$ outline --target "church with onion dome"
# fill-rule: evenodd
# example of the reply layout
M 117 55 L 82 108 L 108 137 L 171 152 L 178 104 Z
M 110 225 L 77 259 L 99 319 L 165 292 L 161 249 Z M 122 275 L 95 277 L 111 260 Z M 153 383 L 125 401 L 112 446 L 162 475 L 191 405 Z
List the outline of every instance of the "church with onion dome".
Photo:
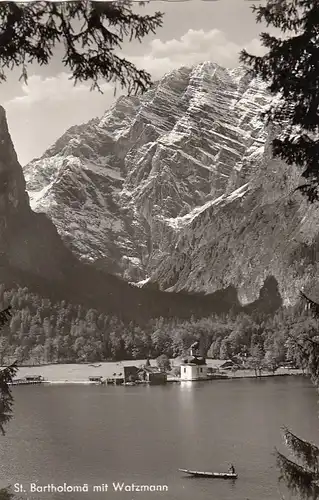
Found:
M 196 342 L 190 346 L 190 353 L 183 361 L 180 366 L 180 377 L 181 381 L 185 381 L 208 380 L 208 367 L 206 363 L 206 359 L 199 354 L 199 342 Z

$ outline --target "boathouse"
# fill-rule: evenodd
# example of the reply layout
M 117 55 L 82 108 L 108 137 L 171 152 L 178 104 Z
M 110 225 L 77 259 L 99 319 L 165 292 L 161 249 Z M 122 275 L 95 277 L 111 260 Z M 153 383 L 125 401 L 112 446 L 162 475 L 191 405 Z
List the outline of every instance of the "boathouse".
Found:
M 206 359 L 204 357 L 200 356 L 198 351 L 199 345 L 198 341 L 191 346 L 190 351 L 190 355 L 185 358 L 181 364 L 180 369 L 180 377 L 181 381 L 189 381 L 204 380 L 208 380 L 210 377 L 208 373 L 208 367 L 206 363 Z
M 124 382 L 125 384 L 134 382 L 139 379 L 138 374 L 139 369 L 135 366 L 125 366 L 123 367 L 124 373 Z
M 124 366 L 124 383 L 147 383 L 151 385 L 159 385 L 166 384 L 167 380 L 167 375 L 165 372 L 161 372 L 157 367 L 154 367 L 145 365 L 140 367 L 132 366 Z
M 161 372 L 158 368 L 149 366 L 143 366 L 143 367 L 139 369 L 138 374 L 139 378 L 141 381 L 149 383 L 151 385 L 159 385 L 166 384 L 167 380 L 167 376 L 166 372 Z

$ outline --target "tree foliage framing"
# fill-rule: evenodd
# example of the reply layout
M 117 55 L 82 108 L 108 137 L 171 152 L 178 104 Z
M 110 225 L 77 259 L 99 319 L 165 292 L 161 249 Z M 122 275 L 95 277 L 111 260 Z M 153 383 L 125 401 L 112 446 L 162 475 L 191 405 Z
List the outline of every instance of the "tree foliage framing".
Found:
M 259 77 L 268 84 L 271 93 L 278 96 L 264 115 L 266 122 L 280 125 L 281 133 L 272 142 L 273 154 L 291 165 L 295 164 L 303 169 L 302 176 L 308 181 L 297 188 L 312 202 L 319 200 L 319 115 L 318 111 L 319 101 L 319 4 L 318 0 L 268 0 L 266 6 L 253 6 L 252 9 L 256 14 L 257 23 L 264 21 L 269 26 L 280 29 L 284 36 L 280 37 L 273 36 L 266 32 L 260 34 L 262 45 L 269 50 L 264 56 L 256 56 L 248 54 L 244 49 L 241 53 L 241 62 L 247 64 L 249 72 L 254 76 Z
M 15 361 L 14 363 L 7 367 L 0 370 L 0 431 L 3 435 L 5 434 L 4 425 L 8 423 L 12 417 L 12 413 L 13 399 L 10 388 L 10 384 L 17 371 L 17 365 Z M 11 317 L 11 306 L 9 306 L 0 312 L 0 328 L 6 324 L 10 321 Z
M 301 500 L 315 500 L 319 499 L 319 448 L 316 444 L 308 442 L 298 437 L 284 426 L 283 431 L 284 441 L 293 458 L 294 459 L 290 459 L 276 449 L 276 457 L 277 465 L 280 471 L 280 480 L 284 481 L 291 492 L 298 495 Z M 315 387 L 319 390 L 319 337 L 315 331 L 301 339 L 297 338 L 291 335 L 289 340 L 294 343 L 300 354 L 302 365 L 307 371 Z M 319 317 L 319 305 L 302 292 L 301 297 L 307 308 L 315 317 Z
M 140 15 L 133 12 L 130 0 L 125 0 L 114 2 L 104 2 L 83 0 L 70 2 L 48 2 L 42 1 L 22 3 L 16 2 L 0 2 L 0 81 L 6 81 L 4 69 L 22 68 L 21 80 L 27 81 L 27 65 L 35 62 L 41 65 L 47 65 L 53 56 L 53 51 L 60 43 L 64 45 L 63 65 L 70 70 L 74 83 L 89 81 L 93 82 L 91 89 L 101 90 L 100 82 L 112 82 L 126 88 L 129 95 L 144 91 L 151 86 L 151 77 L 145 70 L 136 68 L 133 63 L 118 55 L 124 38 L 136 39 L 140 42 L 148 33 L 155 33 L 155 29 L 162 25 L 162 13 L 157 12 L 153 15 Z
M 0 432 L 5 436 L 5 431 L 4 426 L 11 420 L 13 411 L 13 397 L 10 388 L 10 384 L 17 372 L 17 366 L 16 361 L 9 366 L 0 370 Z M 0 312 L 0 328 L 6 324 L 10 321 L 11 317 L 11 306 L 9 306 Z M 12 500 L 14 497 L 13 493 L 10 490 L 10 488 L 0 488 L 0 500 Z

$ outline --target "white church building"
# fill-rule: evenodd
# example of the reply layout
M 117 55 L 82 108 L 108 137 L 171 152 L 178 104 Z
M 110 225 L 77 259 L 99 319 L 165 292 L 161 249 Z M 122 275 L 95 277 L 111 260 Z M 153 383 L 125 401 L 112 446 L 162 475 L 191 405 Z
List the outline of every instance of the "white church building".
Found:
M 192 345 L 190 349 L 190 356 L 184 359 L 180 366 L 180 381 L 188 381 L 205 380 L 209 379 L 208 374 L 208 367 L 205 358 L 199 356 L 197 350 L 199 346 L 198 342 Z

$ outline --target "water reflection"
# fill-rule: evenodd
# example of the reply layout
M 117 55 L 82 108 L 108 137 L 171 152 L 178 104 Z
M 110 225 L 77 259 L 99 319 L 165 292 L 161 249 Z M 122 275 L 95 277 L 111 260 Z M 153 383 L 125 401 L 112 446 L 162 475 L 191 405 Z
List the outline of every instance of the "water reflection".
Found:
M 181 389 L 184 390 L 193 390 L 194 386 L 194 382 L 190 381 L 181 381 L 180 384 Z
M 178 414 L 181 426 L 181 430 L 186 433 L 192 433 L 196 432 L 197 424 L 195 406 L 195 394 L 194 383 L 189 381 L 185 381 L 180 384 L 179 388 L 178 399 Z

